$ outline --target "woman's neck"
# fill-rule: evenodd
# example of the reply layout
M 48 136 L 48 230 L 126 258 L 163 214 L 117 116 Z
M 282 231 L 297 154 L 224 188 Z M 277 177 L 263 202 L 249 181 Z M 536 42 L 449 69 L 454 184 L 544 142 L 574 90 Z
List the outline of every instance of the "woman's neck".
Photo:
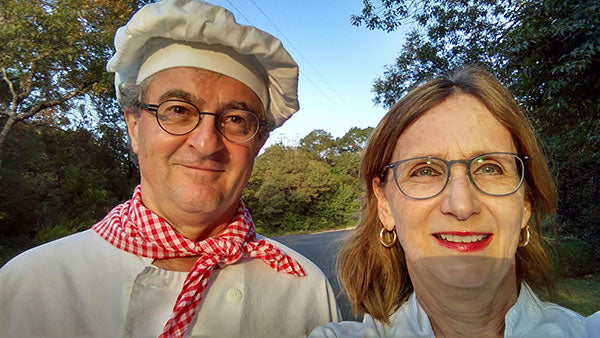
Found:
M 518 295 L 515 272 L 513 267 L 501 282 L 476 288 L 457 288 L 444 285 L 432 285 L 436 282 L 422 283 L 415 283 L 414 287 L 419 303 L 427 314 L 436 337 L 503 337 L 505 322 L 505 315 L 516 302 Z

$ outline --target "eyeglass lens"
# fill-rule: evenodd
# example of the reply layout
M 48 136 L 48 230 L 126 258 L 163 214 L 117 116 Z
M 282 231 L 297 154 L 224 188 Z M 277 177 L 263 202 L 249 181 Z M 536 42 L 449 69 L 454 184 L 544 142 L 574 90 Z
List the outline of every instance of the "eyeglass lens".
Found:
M 469 177 L 471 181 L 478 189 L 487 194 L 499 196 L 511 194 L 517 190 L 521 185 L 524 173 L 524 163 L 516 154 L 493 153 L 480 156 L 465 162 L 469 167 Z M 429 198 L 439 194 L 445 187 L 450 178 L 450 170 L 448 162 L 440 159 L 428 157 L 423 157 L 402 161 L 394 167 L 394 177 L 400 190 L 409 197 L 420 199 Z M 450 165 L 459 163 L 452 161 Z
M 183 135 L 192 132 L 207 113 L 202 113 L 192 104 L 182 101 L 165 101 L 159 105 L 156 115 L 159 124 L 166 132 L 176 135 Z M 217 115 L 217 128 L 225 138 L 231 141 L 238 142 L 244 142 L 249 140 L 256 135 L 259 127 L 259 120 L 252 112 L 244 110 L 234 109 Z

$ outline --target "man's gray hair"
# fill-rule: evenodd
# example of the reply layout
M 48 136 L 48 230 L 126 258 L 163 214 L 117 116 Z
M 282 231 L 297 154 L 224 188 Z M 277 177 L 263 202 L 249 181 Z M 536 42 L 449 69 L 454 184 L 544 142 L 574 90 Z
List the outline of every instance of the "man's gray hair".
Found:
M 129 112 L 137 115 L 139 112 L 139 103 L 143 102 L 148 88 L 154 76 L 150 76 L 143 80 L 140 84 L 130 83 L 121 83 L 118 88 L 119 92 L 118 99 L 119 97 L 119 105 L 121 109 L 130 108 Z
M 121 83 L 118 87 L 119 93 L 118 97 L 119 105 L 124 112 L 138 116 L 139 116 L 140 112 L 139 104 L 145 100 L 147 90 L 154 76 L 152 75 L 145 79 L 140 84 L 130 83 Z M 139 169 L 139 163 L 137 155 L 133 150 L 133 149 L 129 140 L 129 145 L 128 149 L 130 161 Z

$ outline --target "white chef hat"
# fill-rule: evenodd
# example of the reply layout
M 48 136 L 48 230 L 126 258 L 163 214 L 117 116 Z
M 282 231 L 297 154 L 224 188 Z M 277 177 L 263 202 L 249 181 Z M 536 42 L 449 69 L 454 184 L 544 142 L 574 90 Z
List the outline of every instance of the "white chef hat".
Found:
M 206 69 L 229 76 L 245 84 L 256 93 L 266 109 L 268 122 L 274 127 L 279 127 L 293 114 L 299 109 L 297 94 L 298 78 L 298 66 L 277 38 L 254 27 L 237 24 L 232 13 L 221 7 L 197 0 L 166 0 L 145 6 L 136 13 L 125 26 L 120 27 L 115 34 L 115 44 L 116 52 L 107 64 L 107 70 L 115 73 L 115 86 L 117 90 L 121 83 L 139 83 L 150 76 L 162 70 L 174 67 L 194 67 Z

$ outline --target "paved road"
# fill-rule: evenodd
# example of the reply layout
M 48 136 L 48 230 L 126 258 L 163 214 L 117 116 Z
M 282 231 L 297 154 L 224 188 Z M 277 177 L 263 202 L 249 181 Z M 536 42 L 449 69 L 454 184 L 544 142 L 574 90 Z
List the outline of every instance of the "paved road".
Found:
M 336 295 L 336 299 L 342 313 L 344 320 L 362 320 L 362 315 L 359 318 L 353 317 L 350 305 L 345 295 L 340 292 L 340 286 L 337 281 L 335 269 L 335 263 L 337 255 L 341 242 L 348 233 L 348 229 L 314 234 L 292 235 L 273 238 L 300 253 L 311 260 L 323 270 L 330 282 Z

